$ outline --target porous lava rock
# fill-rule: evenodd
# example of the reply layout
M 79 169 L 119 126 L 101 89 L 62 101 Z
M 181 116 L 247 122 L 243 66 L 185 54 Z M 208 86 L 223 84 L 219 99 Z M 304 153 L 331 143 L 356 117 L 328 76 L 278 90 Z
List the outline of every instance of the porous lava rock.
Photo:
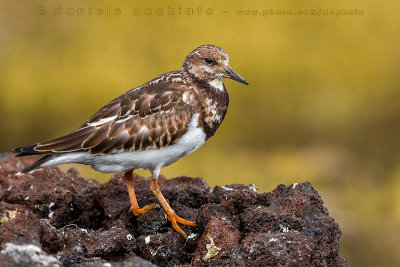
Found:
M 341 231 L 324 206 L 321 198 L 309 183 L 301 183 L 288 186 L 280 185 L 272 192 L 260 194 L 254 185 L 247 186 L 239 184 L 211 188 L 200 178 L 179 177 L 171 179 L 159 178 L 159 183 L 164 195 L 178 215 L 198 223 L 198 228 L 181 226 L 188 235 L 186 240 L 172 228 L 162 209 L 156 209 L 138 217 L 131 213 L 129 200 L 122 174 L 115 174 L 108 183 L 101 184 L 95 180 L 81 178 L 75 168 L 63 173 L 58 167 L 43 168 L 23 175 L 17 172 L 35 161 L 37 157 L 16 158 L 9 154 L 0 154 L 0 266 L 346 266 L 345 260 L 338 255 Z M 156 201 L 149 188 L 149 180 L 135 174 L 134 182 L 139 204 L 143 206 Z

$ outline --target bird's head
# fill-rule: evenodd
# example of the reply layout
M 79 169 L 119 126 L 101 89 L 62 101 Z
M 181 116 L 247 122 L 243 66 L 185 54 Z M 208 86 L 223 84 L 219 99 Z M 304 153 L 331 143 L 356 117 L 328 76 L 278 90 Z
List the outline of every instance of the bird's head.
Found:
M 222 81 L 225 78 L 230 78 L 239 82 L 243 83 L 247 85 L 249 83 L 232 69 L 229 65 L 229 57 L 227 53 L 221 48 L 213 45 L 202 45 L 191 52 L 186 58 L 182 66 L 182 70 L 187 72 L 191 76 L 203 82 L 205 82 L 218 89 L 223 90 L 223 86 Z

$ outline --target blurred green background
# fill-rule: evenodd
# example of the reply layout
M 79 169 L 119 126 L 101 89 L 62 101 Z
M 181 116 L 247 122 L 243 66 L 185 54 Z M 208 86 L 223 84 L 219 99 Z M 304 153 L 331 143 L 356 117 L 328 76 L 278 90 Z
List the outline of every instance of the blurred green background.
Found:
M 197 46 L 208 43 L 223 47 L 230 55 L 232 67 L 250 82 L 250 87 L 229 80 L 225 81 L 231 100 L 227 116 L 216 135 L 195 153 L 162 170 L 167 177 L 185 175 L 204 178 L 211 186 L 238 183 L 255 183 L 261 191 L 270 191 L 280 184 L 310 181 L 322 196 L 327 207 L 342 229 L 340 254 L 348 260 L 349 266 L 400 266 L 400 104 L 400 77 L 399 72 L 400 50 L 400 3 L 394 0 L 369 3 L 362 1 L 296 1 L 292 3 L 279 1 L 225 1 L 216 3 L 212 1 L 151 1 L 147 2 L 97 1 L 20 1 L 0 0 L 0 151 L 9 151 L 13 148 L 60 136 L 75 129 L 108 101 L 162 73 L 180 68 L 185 56 Z M 83 177 L 105 181 L 110 177 L 77 165 Z M 328 8 L 328 15 L 303 14 L 312 9 L 323 14 Z M 279 10 L 292 10 L 297 15 L 279 15 Z M 363 11 L 363 15 L 343 14 L 354 9 Z M 148 172 L 138 172 L 148 177 Z

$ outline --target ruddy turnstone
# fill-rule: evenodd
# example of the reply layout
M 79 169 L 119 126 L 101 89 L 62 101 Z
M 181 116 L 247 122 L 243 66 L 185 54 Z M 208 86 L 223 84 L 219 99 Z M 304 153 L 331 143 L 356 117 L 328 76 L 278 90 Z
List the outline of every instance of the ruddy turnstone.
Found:
M 229 55 L 221 48 L 213 45 L 203 45 L 192 51 L 186 58 L 180 70 L 168 72 L 140 86 L 129 91 L 113 100 L 102 108 L 74 132 L 52 140 L 18 148 L 12 150 L 20 156 L 25 156 L 41 154 L 45 156 L 21 172 L 28 172 L 36 168 L 68 163 L 76 163 L 90 165 L 96 170 L 104 173 L 123 172 L 131 203 L 131 210 L 135 216 L 146 213 L 157 206 L 154 203 L 140 208 L 136 199 L 132 174 L 135 169 L 150 169 L 152 176 L 150 187 L 153 193 L 164 209 L 173 228 L 185 237 L 185 233 L 178 224 L 197 226 L 194 222 L 186 220 L 176 215 L 161 193 L 157 180 L 161 169 L 196 150 L 208 139 L 213 136 L 223 120 L 227 111 L 229 98 L 222 80 L 227 77 L 247 85 L 247 81 L 229 67 Z

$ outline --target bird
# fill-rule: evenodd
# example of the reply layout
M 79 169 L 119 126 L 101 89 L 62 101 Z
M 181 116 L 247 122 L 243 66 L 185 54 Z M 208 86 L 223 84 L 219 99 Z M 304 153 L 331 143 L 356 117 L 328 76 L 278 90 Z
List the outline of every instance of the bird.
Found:
M 173 228 L 186 239 L 186 234 L 182 229 L 179 224 L 197 227 L 197 223 L 179 217 L 170 206 L 162 193 L 158 184 L 158 178 L 162 168 L 195 151 L 214 135 L 224 119 L 230 98 L 222 79 L 229 78 L 248 86 L 248 82 L 230 67 L 228 55 L 223 48 L 214 45 L 207 44 L 198 47 L 188 54 L 179 70 L 167 72 L 121 95 L 104 106 L 76 130 L 64 136 L 47 141 L 17 148 L 13 150 L 17 157 L 36 155 L 43 156 L 30 166 L 22 170 L 23 174 L 35 169 L 69 163 L 75 163 L 89 165 L 96 170 L 105 173 L 124 172 L 124 177 L 131 204 L 131 211 L 136 216 L 143 214 L 159 206 L 154 203 L 140 208 L 136 198 L 133 181 L 133 173 L 135 169 L 149 169 L 151 174 L 150 183 L 150 189 L 163 208 Z

